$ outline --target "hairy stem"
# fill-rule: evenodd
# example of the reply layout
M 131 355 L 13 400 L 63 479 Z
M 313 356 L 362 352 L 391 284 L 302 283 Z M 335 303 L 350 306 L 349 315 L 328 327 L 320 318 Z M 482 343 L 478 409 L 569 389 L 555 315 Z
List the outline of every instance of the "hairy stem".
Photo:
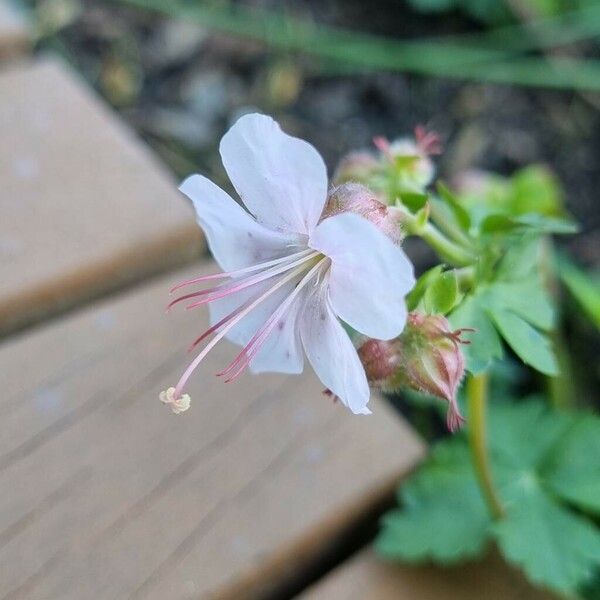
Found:
M 469 418 L 468 437 L 473 464 L 481 492 L 493 519 L 501 519 L 504 515 L 504 509 L 494 486 L 487 447 L 487 385 L 488 381 L 486 373 L 477 375 L 470 375 L 467 382 L 468 418 Z

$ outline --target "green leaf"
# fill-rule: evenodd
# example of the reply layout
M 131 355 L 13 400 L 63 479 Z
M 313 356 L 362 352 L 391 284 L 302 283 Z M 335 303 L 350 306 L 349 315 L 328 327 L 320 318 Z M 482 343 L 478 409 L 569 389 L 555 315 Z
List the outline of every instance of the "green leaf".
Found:
M 515 313 L 493 307 L 488 308 L 488 312 L 504 338 L 518 356 L 527 364 L 547 375 L 559 375 L 558 363 L 551 348 L 550 340 Z
M 480 231 L 484 234 L 504 233 L 521 230 L 534 230 L 540 233 L 548 234 L 552 233 L 561 234 L 566 234 L 575 233 L 579 230 L 577 224 L 571 220 L 565 218 L 551 217 L 547 217 L 533 213 L 519 216 L 500 214 L 492 214 L 484 218 L 480 225 Z
M 416 213 L 422 209 L 425 205 L 428 199 L 428 195 L 424 193 L 413 192 L 405 191 L 403 190 L 400 194 L 400 199 L 403 205 L 405 205 L 411 212 Z
M 424 273 L 419 277 L 414 287 L 406 298 L 407 306 L 410 311 L 415 309 L 423 297 L 430 284 L 443 272 L 443 265 L 437 265 Z
M 572 262 L 568 257 L 562 255 L 557 257 L 556 262 L 559 276 L 566 287 L 598 329 L 600 329 L 600 277 L 586 273 Z
M 437 189 L 440 196 L 451 209 L 460 227 L 465 231 L 469 231 L 471 224 L 471 219 L 467 210 L 462 205 L 460 202 L 453 194 L 442 182 L 438 182 Z
M 531 277 L 517 282 L 498 282 L 491 285 L 485 293 L 485 301 L 488 308 L 497 311 L 507 310 L 515 313 L 532 325 L 545 331 L 551 330 L 555 324 L 555 311 L 549 296 L 542 282 L 540 277 Z
M 502 464 L 529 471 L 539 469 L 549 460 L 549 456 L 556 452 L 559 443 L 573 425 L 574 419 L 571 413 L 563 412 L 552 412 L 541 400 L 513 403 L 497 404 L 490 408 L 489 443 L 495 458 Z
M 480 555 L 483 551 L 489 538 L 490 521 L 475 479 L 470 467 L 468 449 L 461 439 L 436 446 L 426 466 L 401 488 L 400 498 L 405 504 L 405 510 L 395 510 L 384 517 L 382 530 L 376 540 L 376 549 L 382 556 L 392 559 L 400 559 L 411 562 L 431 560 L 445 564 L 453 564 Z
M 491 537 L 508 560 L 522 568 L 531 581 L 551 590 L 569 594 L 575 593 L 600 570 L 600 531 L 596 525 L 569 508 L 568 503 L 598 512 L 600 465 L 600 419 L 583 413 L 550 410 L 545 403 L 529 401 L 515 404 L 505 402 L 490 404 L 489 437 L 492 477 L 505 510 L 504 518 L 492 523 L 477 484 L 466 438 L 460 434 L 435 446 L 429 459 L 399 490 L 399 502 L 404 506 L 386 516 L 376 547 L 385 557 L 413 561 L 433 561 L 445 564 L 454 563 L 482 553 Z
M 584 415 L 578 419 L 565 435 L 561 436 L 560 442 L 556 446 L 552 459 L 545 465 L 543 471 L 546 484 L 559 496 L 585 510 L 600 514 L 600 418 L 592 415 Z
M 446 314 L 456 305 L 460 298 L 459 286 L 455 270 L 451 270 L 440 274 L 434 279 L 426 290 L 423 299 L 423 304 L 426 311 L 431 314 Z
M 511 179 L 510 210 L 512 214 L 533 214 L 550 217 L 565 217 L 563 195 L 560 183 L 552 171 L 543 165 L 531 165 L 516 172 Z
M 479 295 L 473 295 L 466 298 L 450 316 L 449 320 L 454 329 L 471 328 L 477 330 L 469 336 L 470 344 L 461 346 L 466 362 L 467 370 L 473 373 L 478 373 L 488 368 L 495 358 L 501 358 L 503 354 L 502 344 L 494 326 L 487 314 L 482 299 Z
M 571 219 L 564 217 L 548 217 L 534 213 L 530 213 L 515 218 L 515 222 L 520 226 L 536 230 L 541 233 L 571 234 L 579 232 L 579 227 L 577 223 Z
M 518 240 L 511 244 L 498 267 L 496 280 L 507 281 L 520 281 L 535 274 L 539 275 L 542 251 L 541 238 L 537 235 L 529 233 L 523 236 Z
M 494 529 L 500 550 L 509 561 L 521 567 L 533 583 L 561 592 L 570 593 L 583 583 L 591 579 L 596 568 L 600 565 L 600 534 L 593 524 L 585 519 L 577 516 L 554 502 L 533 484 L 531 489 L 509 507 L 508 517 L 495 524 Z

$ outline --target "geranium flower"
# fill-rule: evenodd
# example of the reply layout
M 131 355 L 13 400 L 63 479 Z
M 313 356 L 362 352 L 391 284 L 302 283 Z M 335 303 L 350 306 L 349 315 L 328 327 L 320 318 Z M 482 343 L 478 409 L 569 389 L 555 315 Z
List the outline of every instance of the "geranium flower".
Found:
M 175 387 L 161 393 L 161 400 L 180 412 L 188 407 L 190 397 L 181 393 L 190 375 L 214 346 L 224 337 L 244 347 L 219 376 L 230 382 L 249 367 L 252 372 L 302 373 L 305 355 L 326 388 L 355 413 L 368 414 L 369 388 L 365 372 L 350 338 L 339 319 L 370 338 L 393 339 L 403 330 L 407 315 L 404 297 L 414 284 L 413 267 L 401 249 L 369 220 L 349 212 L 322 218 L 328 191 L 327 170 L 319 153 L 308 142 L 286 135 L 275 121 L 265 115 L 253 114 L 244 116 L 225 134 L 219 147 L 226 171 L 247 210 L 205 177 L 196 174 L 185 180 L 179 189 L 191 199 L 213 255 L 224 272 L 203 276 L 178 284 L 172 291 L 191 285 L 224 280 L 220 285 L 182 295 L 169 305 L 189 300 L 188 309 L 209 304 L 211 327 L 194 342 L 193 347 L 214 335 L 186 370 Z

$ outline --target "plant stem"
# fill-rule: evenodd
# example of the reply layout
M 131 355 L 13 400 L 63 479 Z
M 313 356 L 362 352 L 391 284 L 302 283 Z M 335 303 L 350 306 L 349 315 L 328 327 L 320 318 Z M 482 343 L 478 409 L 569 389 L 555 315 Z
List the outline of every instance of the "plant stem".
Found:
M 422 222 L 421 216 L 417 214 L 413 214 L 401 205 L 397 204 L 396 206 L 390 206 L 388 210 L 392 212 L 396 211 L 403 230 L 406 234 L 421 237 L 439 256 L 443 260 L 456 267 L 466 267 L 475 264 L 475 256 L 465 248 L 449 239 L 434 225 L 429 221 Z
M 496 520 L 504 517 L 504 509 L 494 486 L 487 448 L 487 426 L 487 374 L 469 375 L 467 382 L 468 415 L 469 419 L 468 436 L 472 459 L 479 486 L 492 518 Z
M 435 226 L 428 222 L 424 227 L 422 231 L 419 235 L 425 241 L 433 248 L 442 259 L 448 261 L 453 265 L 459 267 L 472 265 L 474 262 L 474 258 L 472 254 L 450 240 L 444 235 Z

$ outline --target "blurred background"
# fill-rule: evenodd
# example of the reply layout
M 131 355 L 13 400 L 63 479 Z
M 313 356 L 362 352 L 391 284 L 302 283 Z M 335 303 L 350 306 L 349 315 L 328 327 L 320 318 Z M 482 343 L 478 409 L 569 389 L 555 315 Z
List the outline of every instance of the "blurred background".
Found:
M 157 152 L 178 176 L 199 170 L 224 180 L 216 147 L 223 132 L 243 111 L 258 110 L 273 114 L 288 130 L 311 141 L 324 155 L 331 169 L 345 152 L 370 145 L 374 135 L 396 136 L 410 134 L 417 123 L 440 132 L 445 148 L 438 162 L 440 176 L 446 180 L 469 166 L 509 174 L 530 163 L 547 163 L 564 184 L 567 205 L 582 226 L 581 235 L 566 242 L 584 264 L 597 264 L 600 254 L 598 197 L 600 174 L 597 164 L 600 142 L 600 64 L 599 59 L 600 3 L 595 0 L 385 0 L 369 3 L 350 0 L 224 2 L 153 0 L 42 0 L 28 3 L 34 20 L 38 50 L 52 49 L 68 60 Z

